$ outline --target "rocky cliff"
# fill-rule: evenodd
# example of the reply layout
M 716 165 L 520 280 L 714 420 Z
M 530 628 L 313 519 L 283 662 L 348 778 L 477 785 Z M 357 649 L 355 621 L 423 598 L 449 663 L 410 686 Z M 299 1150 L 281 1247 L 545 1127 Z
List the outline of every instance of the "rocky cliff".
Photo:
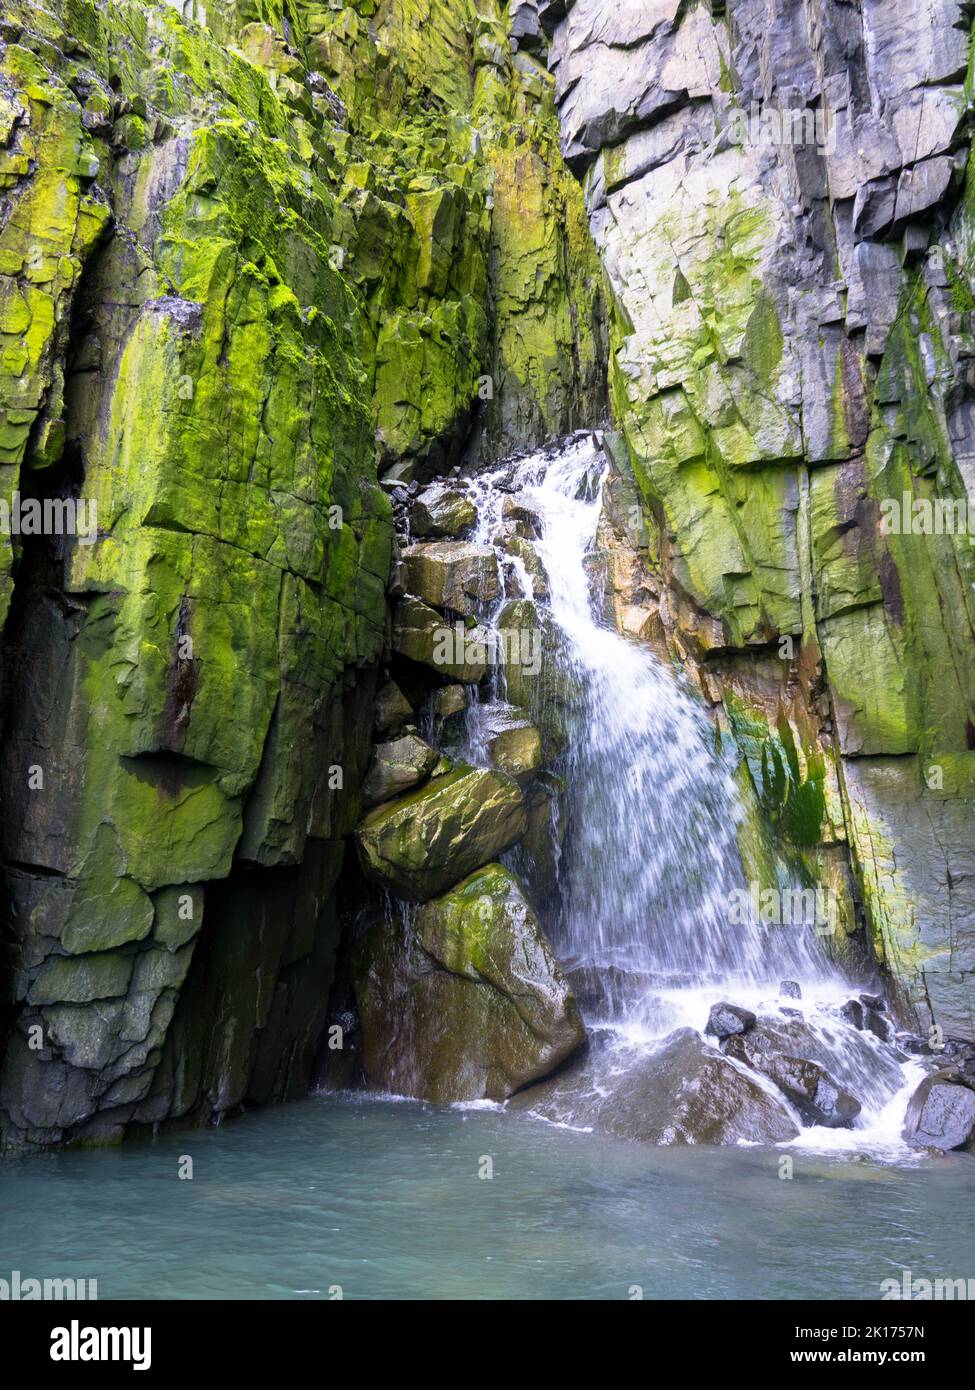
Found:
M 514 56 L 500 12 L 427 0 L 345 6 L 254 0 L 181 4 L 58 0 L 6 5 L 0 32 L 0 443 L 7 508 L 81 501 L 95 524 L 85 535 L 3 535 L 3 797 L 5 1058 L 0 1083 L 0 1120 L 10 1145 L 115 1138 L 126 1124 L 218 1115 L 240 1104 L 304 1092 L 325 1016 L 337 934 L 334 894 L 371 749 L 372 701 L 383 644 L 393 528 L 386 484 L 450 468 L 475 434 L 497 451 L 541 439 L 604 411 L 602 284 L 578 186 L 560 158 L 551 79 L 535 58 Z
M 968 15 L 951 0 L 716 4 L 526 0 L 204 0 L 11 0 L 0 24 L 0 499 L 22 522 L 0 534 L 3 1057 L 0 1129 L 9 1146 L 117 1139 L 127 1127 L 191 1120 L 306 1091 L 327 1019 L 350 837 L 384 772 L 373 755 L 375 696 L 392 645 L 425 640 L 422 615 L 390 632 L 386 592 L 395 551 L 390 494 L 480 458 L 495 458 L 614 415 L 613 469 L 602 529 L 608 616 L 693 674 L 725 738 L 736 741 L 755 834 L 745 849 L 764 882 L 784 864 L 836 892 L 840 954 L 869 934 L 919 1020 L 971 1037 L 975 959 L 975 665 L 972 546 L 956 515 L 975 483 L 973 229 L 967 190 L 971 78 Z M 54 535 L 22 518 L 84 503 L 88 532 Z
M 757 802 L 795 859 L 837 895 L 838 952 L 861 921 L 924 1024 L 970 1038 L 975 1018 L 975 861 L 971 828 L 975 782 L 975 575 L 968 506 L 975 481 L 973 231 L 969 159 L 972 107 L 970 11 L 953 0 L 692 4 L 672 0 L 580 1 L 513 7 L 541 35 L 555 79 L 564 153 L 585 186 L 590 225 L 613 292 L 611 392 L 621 438 L 621 481 L 607 524 L 610 608 L 620 625 L 693 669 L 723 728 L 738 741 Z

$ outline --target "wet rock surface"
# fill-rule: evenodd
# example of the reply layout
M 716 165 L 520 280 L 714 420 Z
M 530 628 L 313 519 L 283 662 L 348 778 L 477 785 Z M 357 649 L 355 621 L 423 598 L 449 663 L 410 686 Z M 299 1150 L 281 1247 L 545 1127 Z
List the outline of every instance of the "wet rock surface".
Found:
M 561 1074 L 512 1098 L 511 1107 L 527 1109 L 553 1122 L 592 1128 L 624 1138 L 665 1145 L 679 1144 L 776 1143 L 792 1139 L 799 1131 L 786 1109 L 775 1097 L 690 1029 L 680 1029 L 662 1041 L 656 1053 L 634 1048 L 629 1056 L 600 1046 L 598 1039 L 593 1042 L 590 1055 Z
M 964 1082 L 957 1069 L 945 1069 L 925 1078 L 911 1097 L 905 1118 L 904 1139 L 914 1147 L 946 1150 L 963 1149 L 975 1150 L 975 1084 Z
M 528 827 L 523 793 L 512 779 L 486 769 L 459 768 L 412 794 L 376 808 L 357 826 L 356 839 L 360 861 L 367 876 L 405 901 L 422 901 L 433 897 L 513 845 Z
M 721 1003 L 712 1005 L 704 1032 L 721 1040 L 730 1036 L 744 1033 L 755 1025 L 757 1020 L 755 1014 L 748 1010 L 728 1003 Z
M 404 922 L 378 922 L 358 943 L 355 955 L 355 986 L 363 1037 L 363 1067 L 367 1084 L 374 1089 L 441 1102 L 483 1099 L 500 1100 L 554 1069 L 580 1045 L 585 1035 L 577 1006 L 554 955 L 516 879 L 499 864 L 490 864 L 465 879 L 446 895 L 426 904 Z
M 392 742 L 376 745 L 371 764 L 362 788 L 363 804 L 368 807 L 389 800 L 423 781 L 439 760 L 439 752 L 415 735 L 407 735 Z

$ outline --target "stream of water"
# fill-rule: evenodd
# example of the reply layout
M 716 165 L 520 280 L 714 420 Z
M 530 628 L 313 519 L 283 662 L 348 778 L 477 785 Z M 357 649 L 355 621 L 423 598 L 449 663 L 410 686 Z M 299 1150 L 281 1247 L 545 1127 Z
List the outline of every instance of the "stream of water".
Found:
M 50 1153 L 8 1163 L 0 1180 L 0 1276 L 95 1278 L 100 1298 L 192 1298 L 327 1299 L 338 1285 L 347 1299 L 421 1298 L 628 1299 L 638 1287 L 646 1298 L 879 1299 L 884 1278 L 970 1276 L 975 1203 L 975 1164 L 962 1154 L 892 1165 L 797 1153 L 793 1180 L 781 1181 L 779 1150 L 727 1148 L 666 1149 L 559 1129 L 524 1115 L 376 1100 L 349 1094 L 319 1097 L 242 1116 L 215 1129 L 168 1135 L 112 1151 Z M 186 1155 L 194 1159 L 192 1181 L 178 1177 Z M 493 1159 L 493 1178 L 480 1179 L 485 1154 Z
M 607 460 L 588 435 L 553 454 L 544 452 L 482 473 L 469 482 L 479 512 L 475 541 L 497 547 L 501 571 L 514 577 L 508 587 L 537 602 L 557 630 L 567 745 L 558 765 L 567 787 L 568 829 L 559 869 L 561 911 L 549 927 L 564 960 L 601 980 L 597 1005 L 589 1004 L 587 1022 L 604 1040 L 593 1085 L 596 1090 L 681 1026 L 703 1030 L 711 1004 L 727 998 L 767 1017 L 781 1018 L 780 984 L 785 978 L 800 985 L 801 999 L 788 1001 L 832 1075 L 858 1097 L 864 1106 L 852 1129 L 805 1128 L 799 1141 L 830 1148 L 861 1146 L 867 1137 L 884 1152 L 898 1150 L 907 1100 L 925 1072 L 886 1042 L 853 1027 L 839 1011 L 855 990 L 824 954 L 815 921 L 769 926 L 753 915 L 735 916 L 729 906 L 746 889 L 737 836 L 744 815 L 729 756 L 720 752 L 703 706 L 645 645 L 626 639 L 605 623 L 593 590 L 591 561 Z M 511 495 L 535 528 L 534 549 L 545 570 L 544 590 L 505 545 L 504 503 Z M 475 704 L 468 719 L 467 756 L 483 762 L 479 721 L 492 718 L 504 689 L 503 676 L 486 704 Z M 487 619 L 495 618 L 511 594 L 504 591 Z

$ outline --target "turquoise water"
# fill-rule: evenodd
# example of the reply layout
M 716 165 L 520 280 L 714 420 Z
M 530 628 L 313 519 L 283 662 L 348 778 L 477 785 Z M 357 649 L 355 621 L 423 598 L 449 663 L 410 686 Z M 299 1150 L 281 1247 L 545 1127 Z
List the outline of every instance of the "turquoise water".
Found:
M 627 1299 L 638 1284 L 647 1298 L 879 1298 L 881 1280 L 910 1269 L 914 1277 L 975 1277 L 975 1159 L 958 1155 L 897 1166 L 793 1151 L 794 1178 L 779 1178 L 782 1151 L 761 1149 L 660 1149 L 552 1127 L 530 1116 L 342 1096 L 325 1096 L 244 1116 L 215 1130 L 185 1132 L 107 1152 L 50 1154 L 11 1162 L 0 1167 L 0 1276 L 97 1278 L 100 1298 L 327 1298 L 337 1284 L 348 1299 L 445 1298 Z M 176 1176 L 183 1155 L 193 1158 L 193 1180 Z M 493 1161 L 493 1178 L 479 1178 L 486 1157 Z

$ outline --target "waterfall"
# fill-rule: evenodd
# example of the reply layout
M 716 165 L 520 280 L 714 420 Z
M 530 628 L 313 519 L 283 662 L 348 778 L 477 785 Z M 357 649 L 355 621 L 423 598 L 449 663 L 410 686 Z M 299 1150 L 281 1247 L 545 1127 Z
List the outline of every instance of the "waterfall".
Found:
M 589 1025 L 603 1040 L 602 1066 L 616 1074 L 629 1063 L 633 1048 L 652 1048 L 679 1026 L 703 1029 L 711 1003 L 727 998 L 781 1019 L 779 985 L 786 978 L 801 985 L 801 1003 L 789 999 L 834 1077 L 854 1089 L 865 1105 L 856 1130 L 813 1131 L 833 1146 L 872 1137 L 888 1143 L 898 1136 L 907 1096 L 922 1073 L 884 1041 L 851 1027 L 838 1011 L 853 988 L 824 954 L 813 923 L 767 926 L 754 914 L 734 914 L 729 904 L 748 898 L 737 838 L 744 816 L 730 749 L 721 749 L 703 705 L 648 647 L 622 636 L 603 619 L 592 585 L 593 553 L 607 463 L 589 435 L 554 453 L 542 452 L 468 479 L 478 508 L 476 542 L 495 546 L 509 581 L 488 622 L 514 597 L 532 598 L 558 635 L 558 685 L 564 692 L 566 746 L 555 767 L 566 783 L 567 833 L 559 867 L 560 900 L 556 920 L 546 924 L 574 981 L 584 982 L 583 1007 Z M 503 504 L 511 494 L 535 521 L 534 549 L 546 573 L 543 593 L 522 559 L 504 551 Z M 487 700 L 473 704 L 468 712 L 465 754 L 474 762 L 484 761 L 484 731 L 506 694 L 504 673 L 496 675 Z
M 715 747 L 715 730 L 699 703 L 647 647 L 622 637 L 599 617 L 588 565 L 601 507 L 603 456 L 588 437 L 550 459 L 534 455 L 516 466 L 514 479 L 522 499 L 540 519 L 541 533 L 535 545 L 550 587 L 546 607 L 560 635 L 561 679 L 575 694 L 567 703 L 568 747 L 562 762 L 570 801 L 570 834 L 562 867 L 563 905 L 558 932 L 567 951 L 584 966 L 661 984 L 770 984 L 787 976 L 819 979 L 829 972 L 820 951 L 808 941 L 811 927 L 768 927 L 753 918 L 729 922 L 731 892 L 747 897 L 736 836 L 744 814 L 729 758 Z M 491 543 L 498 524 L 496 473 L 480 477 L 479 542 Z M 516 572 L 531 593 L 532 583 L 522 563 Z M 471 729 L 471 753 L 477 754 L 477 735 Z

